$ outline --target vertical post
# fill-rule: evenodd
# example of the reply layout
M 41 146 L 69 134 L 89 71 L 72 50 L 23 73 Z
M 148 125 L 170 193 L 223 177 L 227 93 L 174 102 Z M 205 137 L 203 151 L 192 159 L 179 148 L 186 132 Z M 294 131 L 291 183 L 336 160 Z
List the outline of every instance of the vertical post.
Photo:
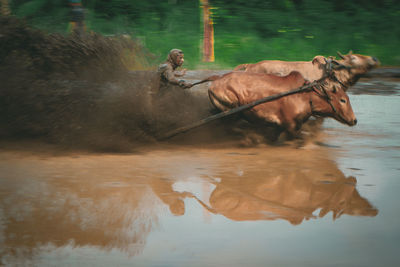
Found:
M 1 15 L 6 16 L 10 15 L 11 12 L 10 12 L 8 0 L 1 0 Z
M 69 0 L 69 5 L 71 6 L 70 25 L 71 32 L 80 36 L 85 32 L 84 19 L 84 10 L 82 6 L 81 0 Z
M 208 1 L 209 0 L 200 0 L 201 4 L 203 8 L 203 61 L 206 62 L 214 62 L 214 35 L 213 22 L 209 15 L 211 14 L 210 7 Z

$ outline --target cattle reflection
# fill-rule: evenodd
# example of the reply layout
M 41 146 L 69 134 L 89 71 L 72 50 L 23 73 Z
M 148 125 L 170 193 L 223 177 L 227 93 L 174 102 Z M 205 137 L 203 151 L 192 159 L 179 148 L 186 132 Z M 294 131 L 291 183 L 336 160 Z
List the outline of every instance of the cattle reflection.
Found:
M 257 166 L 242 169 L 240 176 L 227 172 L 216 175 L 220 179 L 206 178 L 216 186 L 208 200 L 209 204 L 197 197 L 193 196 L 204 208 L 215 214 L 220 214 L 232 220 L 238 221 L 253 220 L 268 220 L 283 219 L 296 226 L 305 220 L 324 217 L 327 213 L 332 212 L 334 221 L 344 214 L 355 216 L 376 216 L 378 212 L 365 198 L 361 197 L 356 188 L 357 181 L 355 177 L 347 177 L 339 170 L 334 162 L 326 159 L 309 157 L 306 153 L 299 152 L 297 156 L 293 155 L 282 160 L 275 154 L 265 161 L 268 167 Z
M 173 187 L 174 181 L 163 178 L 151 178 L 149 184 L 155 194 L 163 203 L 167 205 L 171 213 L 176 216 L 180 216 L 185 214 L 185 206 L 184 199 L 188 197 L 194 196 L 188 192 L 178 192 L 174 190 L 173 191 Z

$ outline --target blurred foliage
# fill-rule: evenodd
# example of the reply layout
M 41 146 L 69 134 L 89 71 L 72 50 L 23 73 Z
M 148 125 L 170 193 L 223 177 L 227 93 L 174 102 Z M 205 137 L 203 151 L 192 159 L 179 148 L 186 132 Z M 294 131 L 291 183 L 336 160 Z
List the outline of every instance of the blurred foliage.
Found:
M 243 63 L 254 62 L 266 59 L 299 60 L 310 60 L 316 55 L 335 55 L 337 50 L 346 53 L 351 50 L 357 53 L 377 56 L 384 65 L 400 65 L 400 26 L 400 0 L 394 0 L 223 0 L 209 0 L 212 8 L 215 36 L 215 63 L 201 63 L 202 20 L 200 0 L 149 0 L 143 1 L 121 0 L 83 0 L 82 3 L 86 10 L 86 25 L 89 30 L 107 35 L 127 34 L 141 41 L 150 51 L 163 60 L 171 48 L 180 48 L 185 52 L 186 66 L 190 68 L 203 67 L 211 68 L 230 67 Z M 25 17 L 29 23 L 51 32 L 66 32 L 69 16 L 68 0 L 11 0 L 10 4 L 12 13 L 19 17 Z

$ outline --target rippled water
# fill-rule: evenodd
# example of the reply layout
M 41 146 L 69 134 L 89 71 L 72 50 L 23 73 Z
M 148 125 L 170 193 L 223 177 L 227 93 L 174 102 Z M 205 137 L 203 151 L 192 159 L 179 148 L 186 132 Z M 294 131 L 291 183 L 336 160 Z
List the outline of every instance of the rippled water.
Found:
M 398 191 L 400 187 L 400 120 L 399 93 L 357 94 L 349 95 L 359 123 L 351 129 L 332 120 L 326 120 L 319 141 L 299 149 L 290 146 L 228 147 L 162 145 L 130 154 L 112 154 L 62 153 L 38 146 L 28 147 L 22 150 L 9 148 L 0 150 L 0 250 L 1 262 L 6 265 L 37 266 L 251 266 L 395 266 L 400 263 L 397 246 L 400 241 L 400 212 Z

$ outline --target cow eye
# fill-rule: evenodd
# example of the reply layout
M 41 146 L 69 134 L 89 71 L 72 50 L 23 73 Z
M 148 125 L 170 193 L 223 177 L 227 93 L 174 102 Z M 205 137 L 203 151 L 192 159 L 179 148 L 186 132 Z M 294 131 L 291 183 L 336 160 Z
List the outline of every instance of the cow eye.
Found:
M 340 99 L 340 102 L 345 103 L 346 103 L 346 100 L 344 99 Z

